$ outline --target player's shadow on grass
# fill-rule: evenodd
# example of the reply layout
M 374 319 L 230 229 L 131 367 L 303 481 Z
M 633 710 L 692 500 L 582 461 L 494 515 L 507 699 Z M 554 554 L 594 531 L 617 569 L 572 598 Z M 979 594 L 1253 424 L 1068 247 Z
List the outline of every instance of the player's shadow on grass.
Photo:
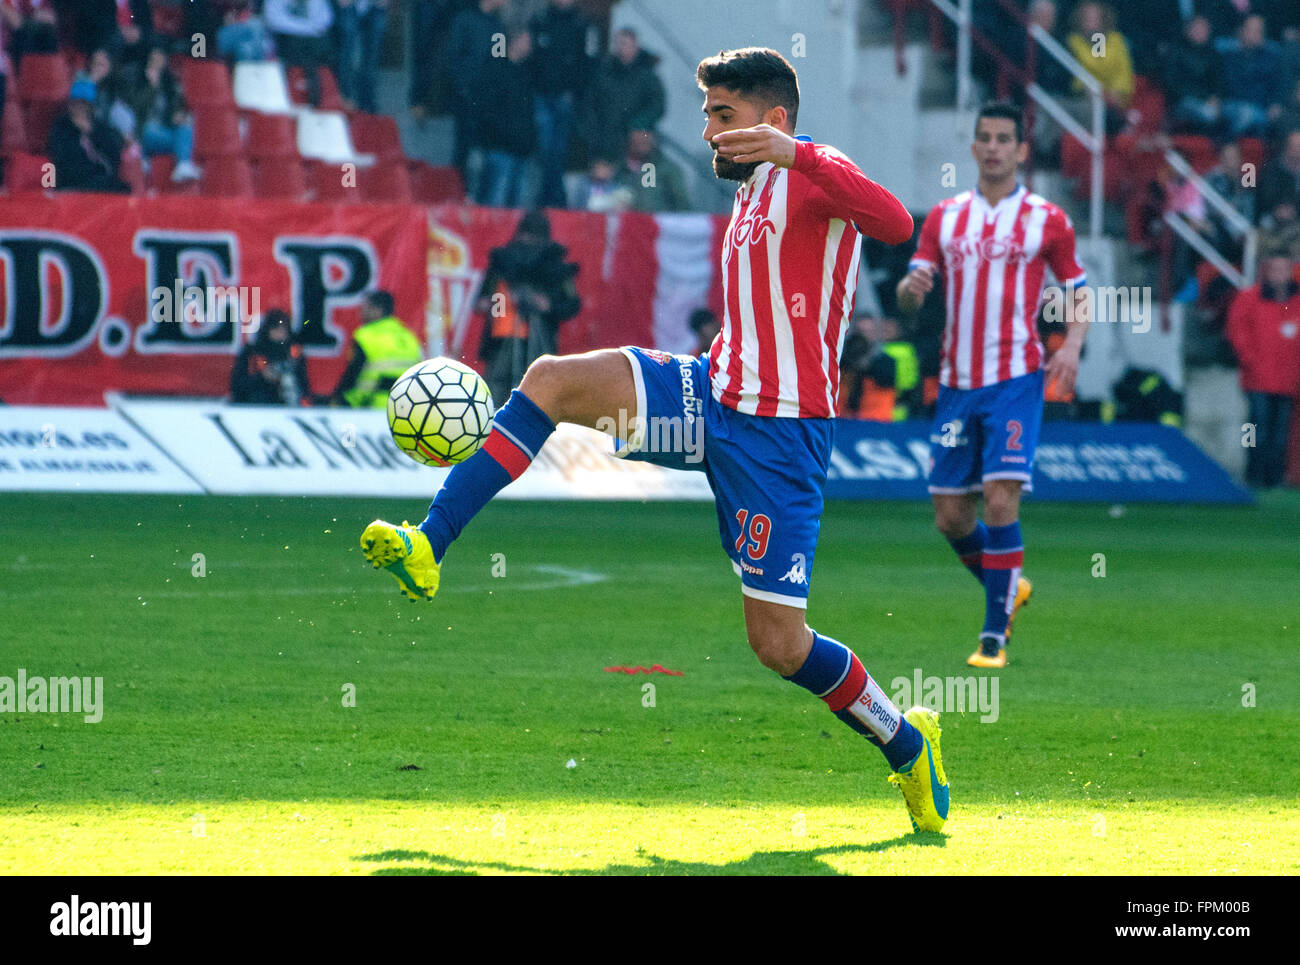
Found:
M 386 864 L 374 871 L 375 875 L 487 875 L 512 873 L 557 874 L 584 876 L 625 875 L 686 876 L 729 875 L 834 876 L 843 874 L 821 860 L 825 856 L 856 853 L 872 853 L 905 846 L 944 847 L 947 837 L 940 833 L 925 832 L 901 835 L 895 838 L 869 844 L 852 844 L 803 850 L 755 852 L 745 859 L 726 863 L 688 862 L 666 859 L 647 853 L 642 856 L 643 864 L 612 864 L 600 868 L 547 869 L 495 861 L 473 861 L 424 851 L 392 850 L 357 856 L 354 860 Z

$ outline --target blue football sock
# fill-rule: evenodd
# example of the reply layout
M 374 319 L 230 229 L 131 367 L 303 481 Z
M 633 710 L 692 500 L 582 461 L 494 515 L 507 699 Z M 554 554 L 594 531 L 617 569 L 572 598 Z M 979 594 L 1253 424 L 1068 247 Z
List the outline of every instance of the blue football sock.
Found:
M 506 403 L 495 415 L 490 435 L 479 451 L 463 462 L 453 467 L 430 507 L 429 514 L 419 528 L 429 539 L 436 561 L 441 561 L 448 547 L 459 535 L 467 523 L 504 487 L 523 473 L 555 429 L 555 425 L 545 412 L 516 388 Z
M 879 747 L 893 769 L 897 770 L 914 760 L 922 748 L 922 738 L 878 685 L 866 672 L 856 655 L 842 643 L 814 632 L 812 648 L 802 667 L 786 679 L 808 690 L 823 700 L 841 721 Z
M 1017 521 L 1005 526 L 988 526 L 988 541 L 982 555 L 986 596 L 986 617 L 981 635 L 993 635 L 1005 644 L 1006 631 L 1023 562 L 1023 544 L 1019 525 Z
M 987 543 L 988 531 L 983 521 L 977 521 L 975 528 L 971 533 L 964 537 L 957 539 L 949 539 L 950 544 L 962 562 L 982 585 L 984 582 L 984 576 L 982 558 L 983 551 Z

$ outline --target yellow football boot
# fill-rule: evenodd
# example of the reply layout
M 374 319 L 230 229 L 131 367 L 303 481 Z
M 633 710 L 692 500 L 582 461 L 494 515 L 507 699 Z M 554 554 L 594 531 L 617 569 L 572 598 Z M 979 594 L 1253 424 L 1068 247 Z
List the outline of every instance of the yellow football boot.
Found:
M 923 741 L 922 749 L 911 763 L 889 776 L 888 780 L 901 788 L 915 831 L 941 831 L 946 821 L 949 811 L 949 786 L 941 759 L 940 744 L 941 730 L 936 712 L 920 707 L 913 707 L 904 713 L 904 718 L 921 733 Z
M 364 529 L 360 542 L 364 556 L 376 569 L 385 568 L 397 579 L 400 591 L 410 600 L 432 600 L 439 586 L 440 564 L 436 562 L 428 538 L 417 528 L 404 521 L 400 526 L 376 519 Z

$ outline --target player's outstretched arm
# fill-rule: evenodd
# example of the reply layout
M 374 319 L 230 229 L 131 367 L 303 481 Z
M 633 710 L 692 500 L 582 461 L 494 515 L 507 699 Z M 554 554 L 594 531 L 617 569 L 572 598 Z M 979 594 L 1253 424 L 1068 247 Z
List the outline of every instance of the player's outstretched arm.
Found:
M 824 208 L 828 216 L 851 222 L 863 233 L 890 244 L 899 244 L 911 238 L 913 227 L 912 218 L 904 206 L 891 192 L 868 178 L 848 158 L 831 148 L 797 140 L 787 133 L 770 125 L 763 125 L 719 133 L 713 140 L 722 156 L 739 163 L 770 162 L 780 167 L 793 169 L 807 177 L 814 189 L 807 202 Z

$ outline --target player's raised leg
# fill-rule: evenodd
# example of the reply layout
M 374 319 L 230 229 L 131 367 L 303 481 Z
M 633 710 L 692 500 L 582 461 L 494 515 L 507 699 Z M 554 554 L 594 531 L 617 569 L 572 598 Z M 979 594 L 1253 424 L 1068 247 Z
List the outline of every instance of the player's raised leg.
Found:
M 467 524 L 495 494 L 524 472 L 560 421 L 595 427 L 606 418 L 620 425 L 634 425 L 638 416 L 636 386 L 629 358 L 619 350 L 602 350 L 574 356 L 542 356 L 529 367 L 520 385 L 496 414 L 490 435 L 478 452 L 453 468 L 431 506 L 427 518 L 417 527 L 373 521 L 360 538 L 363 552 L 373 566 L 387 568 L 398 581 L 401 590 L 410 600 L 431 599 L 438 587 L 440 566 L 447 549 Z M 620 410 L 628 414 L 620 420 Z
M 940 754 L 937 713 L 915 708 L 903 714 L 865 669 L 857 656 L 847 646 L 806 626 L 804 609 L 745 596 L 744 609 L 749 642 L 761 663 L 820 698 L 843 723 L 881 749 L 893 773 L 889 779 L 900 786 L 915 830 L 939 831 L 948 816 L 949 792 Z

